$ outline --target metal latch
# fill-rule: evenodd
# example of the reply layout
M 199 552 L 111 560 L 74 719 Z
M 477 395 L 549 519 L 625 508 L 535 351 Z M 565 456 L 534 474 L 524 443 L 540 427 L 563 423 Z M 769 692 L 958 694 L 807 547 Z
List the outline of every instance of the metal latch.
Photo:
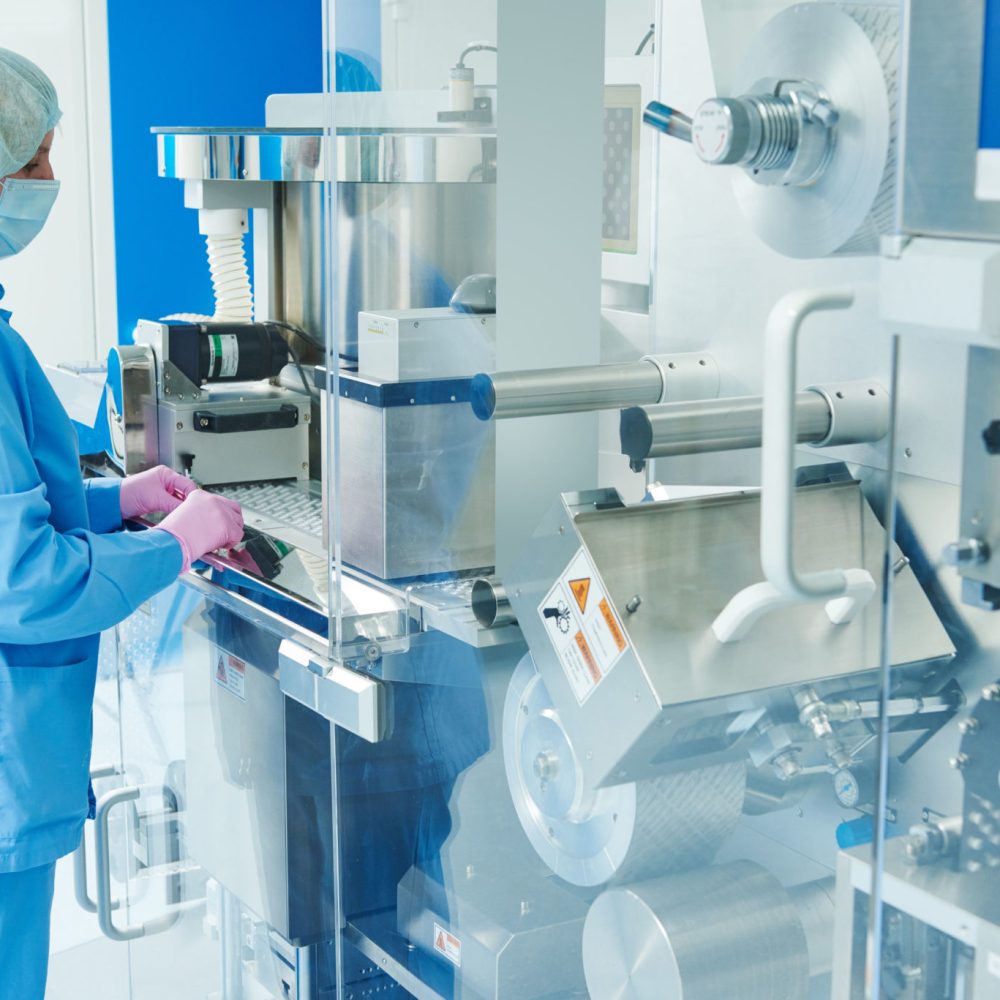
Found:
M 335 724 L 372 743 L 381 741 L 385 730 L 385 716 L 382 684 L 373 678 L 342 666 L 329 659 L 322 658 L 295 642 L 287 639 L 281 642 L 279 649 L 280 689 L 285 695 L 304 705 Z

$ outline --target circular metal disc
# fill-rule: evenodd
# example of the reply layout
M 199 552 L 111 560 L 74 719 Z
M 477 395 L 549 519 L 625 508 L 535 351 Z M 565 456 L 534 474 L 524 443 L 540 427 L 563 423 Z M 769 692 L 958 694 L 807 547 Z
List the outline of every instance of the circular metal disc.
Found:
M 534 848 L 553 872 L 575 885 L 595 886 L 616 878 L 625 882 L 708 862 L 739 821 L 745 796 L 746 768 L 741 760 L 688 771 L 666 774 L 640 782 L 589 790 L 573 746 L 530 655 L 526 655 L 515 670 L 506 695 L 503 724 L 504 760 L 509 787 L 519 820 Z
M 832 4 L 808 3 L 787 9 L 765 25 L 752 42 L 737 77 L 736 93 L 748 93 L 763 79 L 808 80 L 822 88 L 839 112 L 834 150 L 823 174 L 814 184 L 804 187 L 764 186 L 740 170 L 734 180 L 734 190 L 743 211 L 761 239 L 778 252 L 796 258 L 822 257 L 840 250 L 876 252 L 881 220 L 891 221 L 893 185 L 886 176 L 893 122 L 886 77 L 896 52 L 897 21 L 892 13 L 880 7 L 857 16 L 872 21 L 864 27 L 848 12 Z
M 636 811 L 636 791 L 633 783 L 586 793 L 576 755 L 530 654 L 525 654 L 512 676 L 505 702 L 503 722 L 503 752 L 508 784 L 519 820 L 534 849 L 555 874 L 578 886 L 600 885 L 612 877 L 623 862 L 632 840 Z M 540 774 L 535 764 L 541 759 L 550 765 Z
M 588 992 L 594 1000 L 628 1000 L 683 1000 L 683 986 L 680 969 L 667 932 L 654 911 L 639 895 L 629 889 L 613 889 L 605 892 L 592 904 L 585 921 L 583 935 L 583 961 Z

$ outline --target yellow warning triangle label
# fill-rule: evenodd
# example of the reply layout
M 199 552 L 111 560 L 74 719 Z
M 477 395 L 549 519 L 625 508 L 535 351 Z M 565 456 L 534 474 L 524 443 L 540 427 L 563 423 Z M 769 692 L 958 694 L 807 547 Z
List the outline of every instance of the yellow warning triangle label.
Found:
M 585 611 L 591 583 L 591 579 L 588 577 L 569 581 L 569 586 L 582 613 Z

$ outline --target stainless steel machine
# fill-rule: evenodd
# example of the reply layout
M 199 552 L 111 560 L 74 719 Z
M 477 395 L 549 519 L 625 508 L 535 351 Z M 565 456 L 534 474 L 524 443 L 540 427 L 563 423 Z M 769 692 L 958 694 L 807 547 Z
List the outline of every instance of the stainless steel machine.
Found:
M 255 480 L 306 480 L 309 473 L 309 432 L 312 390 L 303 372 L 297 389 L 289 389 L 278 382 L 284 368 L 292 368 L 290 351 L 278 328 L 264 324 L 208 323 L 157 323 L 141 320 L 134 333 L 135 345 L 113 348 L 106 399 L 114 460 L 127 475 L 164 463 L 207 485 L 245 480 L 249 472 Z
M 101 861 L 101 926 L 148 947 L 183 937 L 194 964 L 177 995 L 239 999 L 412 996 L 427 1000 L 731 1000 L 989 1000 L 1000 978 L 997 620 L 995 481 L 998 226 L 992 204 L 973 201 L 981 144 L 973 117 L 990 14 L 982 0 L 962 0 L 944 17 L 928 0 L 896 4 L 668 2 L 656 6 L 655 51 L 609 57 L 618 20 L 575 6 L 575 48 L 552 66 L 564 24 L 555 11 L 497 8 L 498 43 L 452 44 L 448 15 L 428 9 L 385 17 L 385 92 L 274 96 L 263 130 L 157 129 L 160 175 L 182 181 L 216 264 L 253 234 L 254 283 L 218 281 L 216 315 L 144 321 L 118 358 L 120 389 L 109 394 L 126 471 L 163 460 L 243 503 L 248 526 L 269 548 L 239 548 L 188 576 L 160 621 L 120 632 L 119 703 L 138 702 L 120 770 L 98 805 L 98 854 L 164 860 L 124 866 L 118 907 Z M 584 249 L 555 229 L 539 247 L 509 238 L 558 210 L 561 187 L 593 195 L 573 204 L 594 239 Z M 524 323 L 552 313 L 553 273 L 593 305 L 593 324 Z M 481 82 L 508 51 L 506 90 Z M 648 32 L 648 11 L 622 3 L 620 17 Z M 713 93 L 690 118 L 661 100 L 689 101 Z M 430 90 L 414 68 L 425 58 L 440 69 Z M 954 187 L 932 205 L 920 194 L 930 182 Z M 167 898 L 140 890 L 169 871 Z M 947 82 L 941 50 L 963 65 Z M 948 101 L 925 99 L 934 74 Z M 550 149 L 548 131 L 579 141 Z

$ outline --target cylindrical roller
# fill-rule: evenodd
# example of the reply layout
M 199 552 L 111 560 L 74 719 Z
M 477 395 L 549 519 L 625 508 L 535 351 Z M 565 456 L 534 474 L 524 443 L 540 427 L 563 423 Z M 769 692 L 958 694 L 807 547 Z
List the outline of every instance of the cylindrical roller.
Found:
M 798 885 L 788 890 L 806 935 L 810 975 L 817 976 L 831 972 L 833 967 L 833 935 L 835 911 L 834 895 L 835 891 L 835 879 L 831 877 L 819 881 Z
M 808 944 L 802 923 L 787 890 L 764 868 L 745 860 L 726 865 L 678 874 L 604 892 L 590 907 L 583 931 L 584 965 L 589 996 L 598 1000 L 806 1000 L 809 980 Z
M 471 607 L 477 622 L 484 628 L 492 628 L 510 624 L 516 620 L 514 613 L 507 598 L 505 588 L 497 581 L 482 578 L 476 580 L 473 584 L 471 595 Z
M 471 406 L 481 420 L 499 419 L 615 408 L 626 405 L 657 402 L 662 396 L 662 379 L 656 365 L 644 360 L 635 363 L 485 374 L 477 374 L 471 381 Z
M 632 407 L 622 411 L 620 423 L 621 452 L 629 457 L 633 468 L 640 468 L 646 459 L 761 446 L 763 406 L 762 397 L 749 396 L 724 399 Z M 797 394 L 796 413 L 799 442 L 818 442 L 827 437 L 831 424 L 831 411 L 825 399 L 819 392 L 808 391 Z
M 599 885 L 611 880 L 628 881 L 708 863 L 741 817 L 747 770 L 741 761 L 595 790 L 585 786 L 575 752 L 530 654 L 523 658 L 511 680 L 504 708 L 503 747 L 508 784 L 521 824 L 540 857 L 555 874 L 581 887 Z

